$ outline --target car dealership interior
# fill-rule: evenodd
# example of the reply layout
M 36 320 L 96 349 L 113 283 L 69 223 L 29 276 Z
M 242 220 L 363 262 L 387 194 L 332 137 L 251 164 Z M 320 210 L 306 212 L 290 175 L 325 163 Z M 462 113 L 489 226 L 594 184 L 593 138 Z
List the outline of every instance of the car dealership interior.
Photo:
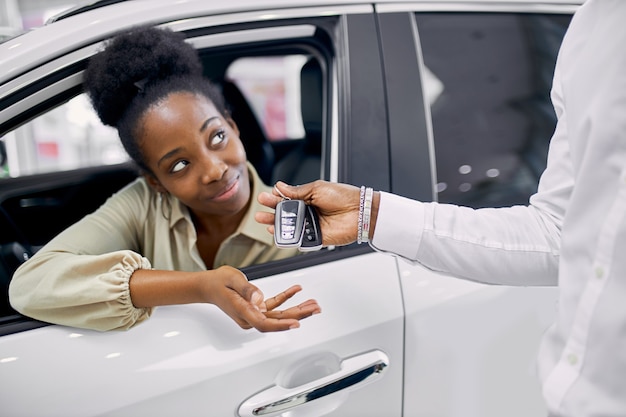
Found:
M 40 26 L 49 18 L 78 4 L 78 2 L 72 2 L 65 0 L 2 0 L 0 3 L 0 25 L 2 37 L 9 36 L 14 33 Z

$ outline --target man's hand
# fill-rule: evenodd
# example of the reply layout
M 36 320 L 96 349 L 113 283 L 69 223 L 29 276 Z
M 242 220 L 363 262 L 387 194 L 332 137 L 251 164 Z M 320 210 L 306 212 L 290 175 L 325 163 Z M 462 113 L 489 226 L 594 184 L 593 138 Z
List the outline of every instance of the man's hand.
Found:
M 258 200 L 261 204 L 273 209 L 285 197 L 302 200 L 306 203 L 315 207 L 318 212 L 324 247 L 334 245 L 340 246 L 352 243 L 357 239 L 358 218 L 360 198 L 360 189 L 354 186 L 345 184 L 333 183 L 319 180 L 314 182 L 298 186 L 291 186 L 279 181 L 276 185 L 272 194 L 265 192 L 259 194 Z M 274 234 L 274 213 L 264 212 L 255 213 L 255 218 L 259 223 L 268 225 L 268 231 Z

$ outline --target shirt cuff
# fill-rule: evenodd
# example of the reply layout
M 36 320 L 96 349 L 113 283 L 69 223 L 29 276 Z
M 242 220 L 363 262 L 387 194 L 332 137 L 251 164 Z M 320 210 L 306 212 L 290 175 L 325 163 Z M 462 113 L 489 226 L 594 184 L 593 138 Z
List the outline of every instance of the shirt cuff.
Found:
M 377 251 L 392 253 L 413 261 L 417 261 L 417 255 L 422 236 L 424 225 L 424 204 L 420 202 L 385 192 L 380 192 L 380 201 L 374 234 L 369 244 Z

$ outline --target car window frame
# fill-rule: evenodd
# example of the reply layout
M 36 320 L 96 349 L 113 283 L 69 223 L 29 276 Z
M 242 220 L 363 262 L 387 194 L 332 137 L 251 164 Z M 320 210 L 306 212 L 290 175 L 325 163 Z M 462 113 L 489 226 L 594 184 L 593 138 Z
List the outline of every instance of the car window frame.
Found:
M 372 62 L 380 64 L 378 41 L 375 32 L 371 31 L 374 23 L 373 7 L 369 6 L 346 6 L 343 14 L 337 12 L 337 27 L 333 28 L 337 50 L 330 57 L 326 54 L 327 75 L 326 98 L 327 118 L 332 116 L 331 123 L 326 123 L 325 130 L 329 143 L 325 147 L 323 156 L 324 178 L 334 181 L 349 181 L 354 178 L 355 158 L 351 150 L 367 128 L 348 116 L 351 124 L 343 123 L 340 115 L 350 113 L 350 103 L 357 99 L 350 92 L 355 83 L 354 66 L 350 66 L 349 52 L 360 57 L 371 55 L 369 42 L 373 41 L 375 54 L 369 58 Z M 4 133 L 18 127 L 50 109 L 82 93 L 82 78 L 88 59 L 104 45 L 106 38 L 52 60 L 38 68 L 23 73 L 0 87 L 0 132 Z M 338 248 L 333 247 L 299 257 L 257 265 L 241 269 L 252 279 L 258 279 L 335 260 L 356 256 L 373 251 L 368 245 L 354 245 Z M 306 16 L 305 9 L 297 9 L 297 19 L 272 19 L 266 22 L 246 22 L 234 23 L 228 26 L 229 33 L 260 25 L 281 27 L 279 31 L 288 35 L 285 25 L 301 26 L 303 21 L 330 18 L 321 12 L 325 9 L 317 8 L 315 16 Z M 10 316 L 5 325 L 0 317 L 0 334 L 6 334 L 48 325 L 28 318 Z M 187 35 L 192 43 L 194 38 L 203 32 L 189 25 L 194 19 L 184 21 Z M 388 190 L 389 186 L 383 174 L 383 181 L 377 181 L 378 188 Z M 357 171 L 365 172 L 371 177 L 371 171 L 361 162 Z M 378 72 L 373 78 L 380 77 L 375 83 L 382 92 L 382 76 Z M 348 35 L 352 41 L 358 39 L 359 47 L 348 46 L 349 40 L 344 37 Z M 155 26 L 181 27 L 170 21 Z M 381 151 L 369 150 L 369 156 L 380 157 Z M 210 28 L 222 33 L 227 29 L 223 25 L 218 28 Z M 29 106 L 29 111 L 19 113 L 19 107 Z M 346 140 L 339 141 L 340 132 L 346 133 Z M 383 97 L 378 97 L 379 108 L 384 104 Z M 386 138 L 383 134 L 383 148 L 387 147 Z M 359 38 L 368 33 L 367 42 Z M 381 131 L 387 130 L 384 123 L 380 127 Z

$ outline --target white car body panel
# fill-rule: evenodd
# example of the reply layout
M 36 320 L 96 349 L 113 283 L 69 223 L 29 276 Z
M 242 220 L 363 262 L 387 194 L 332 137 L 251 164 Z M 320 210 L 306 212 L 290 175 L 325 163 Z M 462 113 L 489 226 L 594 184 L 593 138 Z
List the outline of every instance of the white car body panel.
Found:
M 337 361 L 377 349 L 387 354 L 390 363 L 376 382 L 359 387 L 348 394 L 342 392 L 315 401 L 313 415 L 354 416 L 401 416 L 403 370 L 402 363 L 403 305 L 394 258 L 380 254 L 369 254 L 254 281 L 267 295 L 279 292 L 293 283 L 302 283 L 303 294 L 314 295 L 324 312 L 302 322 L 300 329 L 285 332 L 264 334 L 253 330 L 242 330 L 229 318 L 214 306 L 200 304 L 157 308 L 150 320 L 126 332 L 99 332 L 52 326 L 0 338 L 0 399 L 3 415 L 14 417 L 59 416 L 67 417 L 143 415 L 232 416 L 245 399 L 280 381 L 280 377 L 308 359 L 317 358 L 303 372 L 315 380 L 332 371 Z M 308 407 L 299 407 L 293 416 L 305 415 Z M 305 301 L 299 294 L 291 304 Z M 238 387 L 228 391 L 223 387 Z
M 542 335 L 553 321 L 557 305 L 557 289 L 553 287 L 515 287 L 488 285 L 454 278 L 398 259 L 406 315 L 405 366 L 405 408 L 407 416 L 424 417 L 430 416 L 473 417 L 497 416 L 520 417 L 547 415 L 536 370 L 536 357 Z
M 164 416 L 180 413 L 187 415 L 233 415 L 245 399 L 274 384 L 280 385 L 284 375 L 295 371 L 320 378 L 334 371 L 339 361 L 376 349 L 388 355 L 390 364 L 378 381 L 298 407 L 290 416 L 432 416 L 465 417 L 542 415 L 545 411 L 535 370 L 535 356 L 540 337 L 555 316 L 556 288 L 518 288 L 484 285 L 442 275 L 388 255 L 375 253 L 253 281 L 267 294 L 272 294 L 294 283 L 302 283 L 306 294 L 314 294 L 324 312 L 302 322 L 302 328 L 288 332 L 263 334 L 252 330 L 243 330 L 214 306 L 198 304 L 157 308 L 151 319 L 129 331 L 104 333 L 54 325 L 0 338 L 0 401 L 7 416 L 112 416 L 141 415 Z M 404 415 L 399 408 L 404 395 Z M 239 390 L 223 390 L 228 385 Z M 219 402 L 212 394 L 219 391 Z M 404 352 L 402 334 L 406 335 Z

